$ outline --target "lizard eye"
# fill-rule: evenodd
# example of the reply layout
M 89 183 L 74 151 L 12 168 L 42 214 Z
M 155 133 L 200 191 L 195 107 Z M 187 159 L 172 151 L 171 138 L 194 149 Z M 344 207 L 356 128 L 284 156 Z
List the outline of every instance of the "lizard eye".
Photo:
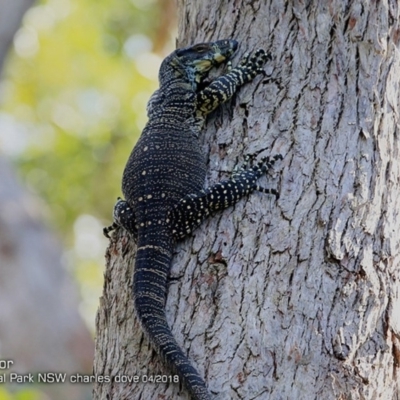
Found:
M 194 45 L 193 50 L 194 50 L 199 53 L 203 53 L 207 51 L 208 49 L 208 47 L 206 45 L 200 44 L 195 46 Z

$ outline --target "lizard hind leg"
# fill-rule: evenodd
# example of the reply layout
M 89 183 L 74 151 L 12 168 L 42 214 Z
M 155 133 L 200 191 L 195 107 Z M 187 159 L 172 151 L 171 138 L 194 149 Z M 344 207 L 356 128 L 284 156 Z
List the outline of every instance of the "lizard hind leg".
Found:
M 103 228 L 103 233 L 105 237 L 110 238 L 110 233 L 118 228 L 118 226 L 115 222 L 110 225 L 106 227 Z
M 104 235 L 109 238 L 109 233 L 119 227 L 123 228 L 134 235 L 134 237 L 137 237 L 137 230 L 135 218 L 133 210 L 129 203 L 122 199 L 118 198 L 114 208 L 113 214 L 114 220 L 113 224 L 109 226 L 104 228 L 103 231 Z

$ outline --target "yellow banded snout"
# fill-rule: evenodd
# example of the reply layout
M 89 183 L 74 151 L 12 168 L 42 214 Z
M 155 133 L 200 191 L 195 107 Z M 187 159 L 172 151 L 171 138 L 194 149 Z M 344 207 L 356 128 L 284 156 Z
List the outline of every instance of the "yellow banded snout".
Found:
M 238 47 L 238 42 L 235 40 L 220 40 L 215 42 L 214 41 L 214 46 L 215 52 L 213 57 L 213 61 L 217 64 L 220 64 L 226 61 L 234 54 Z

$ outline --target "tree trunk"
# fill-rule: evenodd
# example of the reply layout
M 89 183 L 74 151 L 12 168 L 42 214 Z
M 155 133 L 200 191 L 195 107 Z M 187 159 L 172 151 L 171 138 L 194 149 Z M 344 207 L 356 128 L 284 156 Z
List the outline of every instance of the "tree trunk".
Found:
M 167 316 L 175 336 L 208 384 L 211 392 L 223 399 L 399 399 L 400 331 L 399 215 L 400 211 L 399 114 L 400 104 L 399 10 L 397 2 L 345 1 L 261 1 L 257 2 L 179 0 L 180 12 L 179 46 L 223 38 L 235 38 L 241 43 L 236 62 L 243 53 L 262 47 L 273 57 L 264 70 L 272 77 L 260 77 L 239 91 L 232 104 L 224 107 L 212 117 L 203 136 L 204 150 L 209 156 L 208 184 L 218 181 L 242 161 L 245 154 L 283 154 L 284 159 L 277 171 L 279 178 L 269 177 L 269 186 L 279 186 L 280 198 L 277 202 L 268 195 L 256 193 L 203 224 L 193 235 L 178 246 L 173 266 L 167 306 Z M 189 399 L 186 391 L 175 384 L 143 384 L 145 377 L 171 374 L 151 349 L 134 318 L 130 290 L 135 248 L 127 236 L 122 234 L 109 247 L 104 290 L 97 321 L 97 349 L 95 368 L 97 375 L 138 375 L 140 384 L 118 383 L 95 386 L 95 399 Z

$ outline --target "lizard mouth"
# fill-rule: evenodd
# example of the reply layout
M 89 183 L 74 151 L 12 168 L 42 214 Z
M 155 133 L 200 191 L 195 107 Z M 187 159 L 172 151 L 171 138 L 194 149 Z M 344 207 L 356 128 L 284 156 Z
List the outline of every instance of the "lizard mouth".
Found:
M 214 59 L 212 60 L 200 60 L 196 61 L 196 69 L 200 72 L 205 72 L 211 69 L 214 65 L 213 61 L 214 61 Z

